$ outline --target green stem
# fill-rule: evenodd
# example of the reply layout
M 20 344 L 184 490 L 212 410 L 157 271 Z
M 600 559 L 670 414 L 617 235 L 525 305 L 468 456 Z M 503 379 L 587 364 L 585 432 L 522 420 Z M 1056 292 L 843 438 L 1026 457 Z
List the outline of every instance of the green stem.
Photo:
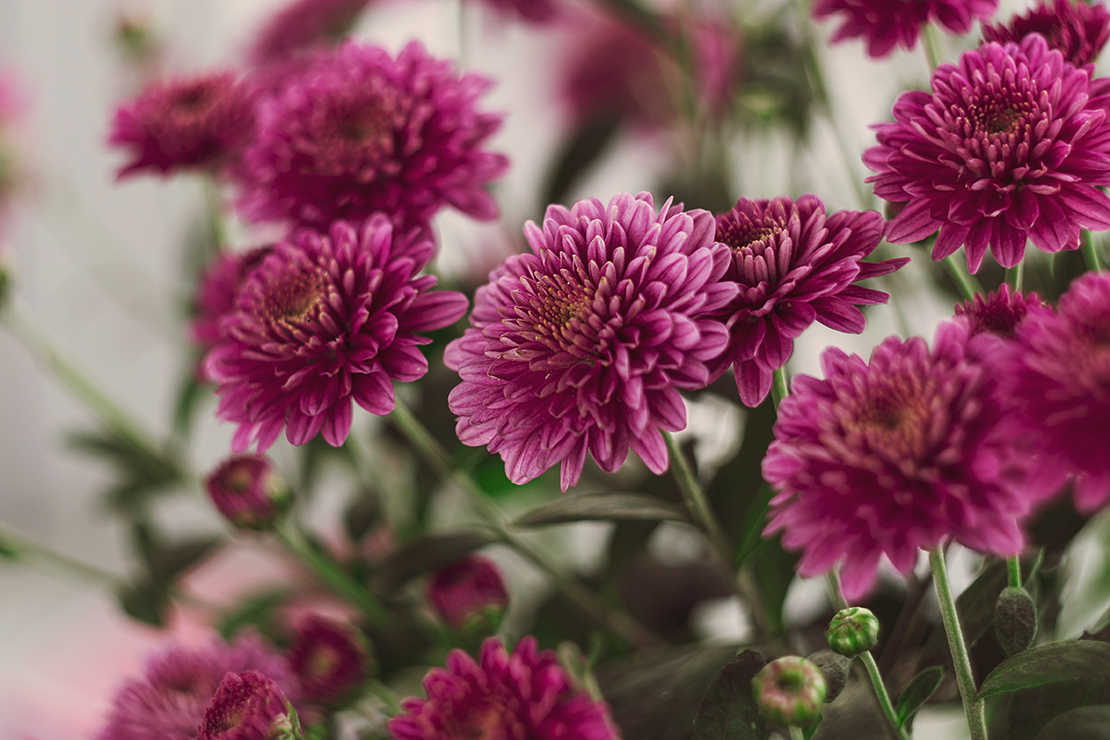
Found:
M 382 625 L 391 620 L 392 616 L 379 600 L 375 597 L 361 584 L 356 581 L 335 561 L 315 548 L 295 525 L 286 520 L 273 529 L 284 545 L 332 591 L 360 609 L 373 624 Z
M 1015 267 L 1006 269 L 1006 283 L 1010 286 L 1013 291 L 1018 292 L 1023 289 L 1024 262 L 1020 261 Z
M 947 636 L 958 685 L 968 722 L 972 740 L 987 740 L 984 707 L 978 696 L 970 659 L 948 577 L 943 549 L 939 547 L 929 553 L 929 561 L 938 598 L 943 623 Z
M 773 371 L 772 397 L 776 410 L 783 399 L 789 394 L 789 385 L 785 367 L 781 367 Z
M 0 560 L 7 559 L 17 562 L 37 561 L 46 567 L 71 576 L 81 582 L 91 582 L 106 586 L 116 591 L 122 590 L 128 584 L 123 578 L 107 571 L 36 543 L 18 533 L 9 526 L 0 521 Z
M 804 734 L 802 728 L 797 726 L 793 725 L 789 726 L 790 740 L 804 740 Z
M 1022 589 L 1023 585 L 1020 557 L 1015 555 L 1007 558 L 1008 586 Z
M 202 175 L 202 185 L 205 208 L 209 229 L 209 237 L 213 254 L 217 255 L 223 252 L 229 241 L 228 232 L 224 216 L 222 196 L 218 184 L 211 175 Z
M 925 26 L 923 34 L 923 48 L 927 62 L 930 68 L 930 77 L 935 69 L 940 66 L 942 62 L 935 30 L 931 23 Z
M 909 740 L 909 735 L 900 723 L 893 704 L 887 691 L 880 671 L 870 651 L 864 651 L 858 655 L 860 661 L 865 668 L 880 708 L 885 716 L 894 735 L 900 740 Z M 841 591 L 838 573 L 835 569 L 829 571 L 826 575 L 826 583 L 831 600 L 838 611 L 850 606 Z
M 983 288 L 977 279 L 967 271 L 966 266 L 957 254 L 951 254 L 943 260 L 945 266 L 961 294 L 965 299 L 970 300 L 977 294 L 983 292 Z
M 1081 250 L 1086 264 L 1089 271 L 1099 271 L 1103 269 L 1102 261 L 1094 244 L 1091 232 L 1084 230 L 1081 233 Z
M 515 549 L 546 573 L 552 584 L 597 623 L 610 629 L 632 644 L 643 647 L 663 645 L 663 640 L 623 612 L 611 609 L 600 600 L 597 595 L 564 573 L 556 563 L 513 530 L 500 512 L 469 475 L 453 468 L 448 453 L 415 416 L 403 401 L 398 398 L 393 412 L 390 416 L 418 453 L 443 481 L 452 483 L 461 489 L 479 515 L 504 543 Z

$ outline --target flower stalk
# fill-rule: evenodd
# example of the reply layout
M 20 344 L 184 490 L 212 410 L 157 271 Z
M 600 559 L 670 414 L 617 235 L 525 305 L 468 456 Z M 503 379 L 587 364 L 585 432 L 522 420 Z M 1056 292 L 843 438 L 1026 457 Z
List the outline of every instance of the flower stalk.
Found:
M 1089 271 L 1099 271 L 1103 269 L 1102 261 L 1094 244 L 1092 236 L 1090 231 L 1084 230 L 1080 232 L 1080 247 L 1087 267 Z
M 963 261 L 955 254 L 951 254 L 943 260 L 946 269 L 953 280 L 962 297 L 968 300 L 973 299 L 975 295 L 984 291 L 977 278 L 968 272 Z
M 958 685 L 968 722 L 972 740 L 987 740 L 984 706 L 978 695 L 969 655 L 956 607 L 948 576 L 943 549 L 939 547 L 930 552 L 929 561 L 938 598 L 943 623 L 947 636 Z

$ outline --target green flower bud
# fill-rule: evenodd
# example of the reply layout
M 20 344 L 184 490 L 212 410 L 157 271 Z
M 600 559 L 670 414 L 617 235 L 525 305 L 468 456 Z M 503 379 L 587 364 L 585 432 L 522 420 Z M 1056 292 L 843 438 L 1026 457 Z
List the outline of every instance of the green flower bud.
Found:
M 1032 598 L 1024 588 L 1010 586 L 1004 589 L 996 602 L 994 631 L 999 643 L 1007 655 L 1014 655 L 1028 649 L 1035 638 L 1037 630 L 1037 610 Z
M 850 658 L 872 649 L 877 644 L 880 626 L 877 618 L 870 610 L 860 607 L 849 607 L 838 612 L 831 621 L 825 632 L 825 637 L 833 651 Z
M 807 726 L 817 719 L 826 696 L 826 681 L 819 667 L 807 659 L 796 656 L 787 656 L 768 663 L 752 680 L 754 699 L 762 715 L 773 722 L 790 726 Z
M 851 660 L 829 649 L 825 649 L 811 653 L 806 659 L 815 664 L 821 671 L 825 679 L 827 689 L 824 703 L 829 703 L 835 700 L 845 687 L 851 666 Z

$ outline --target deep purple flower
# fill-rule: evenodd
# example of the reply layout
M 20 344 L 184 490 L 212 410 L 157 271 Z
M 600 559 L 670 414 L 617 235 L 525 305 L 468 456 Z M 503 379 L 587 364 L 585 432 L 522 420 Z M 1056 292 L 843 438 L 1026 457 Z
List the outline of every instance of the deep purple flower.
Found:
M 499 626 L 508 604 L 508 593 L 501 572 L 493 561 L 481 555 L 471 554 L 430 575 L 426 585 L 427 600 L 451 628 L 471 634 L 490 634 Z
M 763 475 L 778 494 L 771 501 L 771 521 L 765 533 L 783 531 L 783 545 L 805 550 L 797 570 L 806 577 L 820 574 L 841 563 L 845 595 L 851 600 L 865 593 L 873 582 L 881 555 L 903 573 L 913 569 L 919 549 L 933 549 L 949 539 L 986 554 L 1013 555 L 1021 549 L 1024 540 L 1018 523 L 1036 501 L 1025 488 L 1025 459 L 1017 448 L 1006 397 L 997 376 L 1007 354 L 1005 343 L 988 333 L 970 337 L 965 323 L 948 321 L 939 326 L 931 351 L 921 338 L 887 338 L 872 353 L 869 363 L 830 347 L 821 357 L 825 380 L 796 375 L 792 394 L 781 402 L 772 444 L 763 462 Z
M 536 638 L 526 637 L 519 640 L 511 656 L 497 638 L 489 638 L 483 643 L 478 664 L 462 650 L 454 650 L 448 655 L 445 668 L 431 669 L 423 681 L 427 699 L 409 697 L 402 702 L 403 713 L 390 720 L 389 729 L 395 740 L 461 740 L 465 738 L 528 740 L 618 740 L 619 733 L 609 717 L 606 704 L 592 699 L 587 692 L 576 690 L 552 651 L 537 651 Z
M 155 171 L 165 175 L 184 169 L 217 171 L 233 159 L 252 136 L 255 125 L 253 94 L 247 85 L 237 82 L 235 73 L 225 72 L 153 82 L 136 98 L 116 109 L 108 144 L 126 150 L 132 159 L 116 173 L 119 179 L 144 170 Z
M 220 254 L 207 266 L 198 283 L 194 303 L 195 315 L 190 326 L 193 341 L 206 351 L 220 340 L 219 324 L 224 315 L 234 308 L 236 295 L 245 278 L 273 250 L 271 245 L 242 252 Z
M 238 673 L 230 672 L 225 675 L 207 708 L 197 731 L 197 740 L 292 740 L 300 734 L 294 732 L 286 697 L 272 680 L 255 669 Z
M 1088 99 L 1091 68 L 1077 69 L 1064 61 L 1060 53 L 1049 49 L 1041 36 L 1032 34 L 1018 45 L 989 43 L 962 55 L 958 65 L 942 65 L 933 72 L 931 93 L 915 91 L 902 94 L 894 106 L 894 122 L 875 126 L 879 145 L 864 152 L 864 163 L 878 174 L 871 177 L 877 195 L 890 202 L 907 205 L 888 226 L 886 238 L 898 244 L 921 240 L 938 231 L 932 259 L 942 259 L 964 245 L 970 271 L 977 272 L 988 246 L 1001 266 L 1012 267 L 1022 259 L 1027 238 L 1046 253 L 1078 248 L 1080 229 L 1110 229 L 1110 199 L 1095 186 L 1110 184 L 1110 128 L 1106 97 Z
M 1094 62 L 1110 37 L 1110 12 L 1101 2 L 1089 3 L 1083 0 L 1076 2 L 1069 0 L 1043 1 L 1023 15 L 1013 17 L 1008 25 L 983 24 L 983 37 L 985 41 L 1001 43 L 1012 42 L 1017 43 L 1030 34 L 1037 33 L 1045 38 L 1050 48 L 1058 50 L 1064 55 L 1065 60 L 1077 67 Z
M 499 212 L 485 186 L 505 171 L 509 160 L 480 148 L 500 125 L 501 115 L 478 112 L 475 103 L 490 83 L 473 73 L 459 77 L 448 62 L 432 59 L 419 42 L 409 43 L 394 61 L 384 49 L 346 42 L 332 53 L 319 56 L 313 64 L 287 82 L 283 90 L 261 104 L 259 132 L 243 156 L 243 166 L 236 170 L 243 186 L 239 205 L 250 220 L 287 220 L 322 229 L 337 219 L 361 220 L 375 211 L 386 212 L 405 225 L 424 223 L 446 204 L 478 219 L 493 219 Z
M 150 658 L 142 678 L 128 680 L 117 690 L 105 726 L 97 736 L 97 740 L 194 740 L 206 708 L 226 674 L 255 669 L 269 677 L 288 696 L 297 702 L 296 682 L 285 666 L 284 660 L 257 636 L 242 636 L 231 644 L 217 643 L 202 649 L 171 648 Z
M 1015 338 L 1017 327 L 1032 308 L 1041 308 L 1044 304 L 1035 293 L 1024 294 L 1020 292 L 1012 292 L 1007 284 L 1003 283 L 997 292 L 992 292 L 984 296 L 978 293 L 973 299 L 956 306 L 955 315 L 965 317 L 972 335 L 985 332 L 1007 339 Z
M 251 529 L 264 529 L 269 527 L 277 517 L 284 513 L 292 503 L 292 493 L 284 480 L 265 456 L 248 454 L 229 457 L 205 478 L 204 485 L 210 499 L 223 517 L 235 527 Z
M 813 17 L 820 19 L 840 12 L 843 21 L 831 41 L 836 42 L 861 36 L 866 42 L 868 55 L 874 58 L 886 57 L 897 46 L 907 49 L 913 49 L 923 27 L 932 22 L 936 22 L 950 33 L 963 34 L 969 31 L 974 20 L 989 18 L 997 8 L 999 0 L 816 0 L 812 11 Z
M 1047 309 L 1032 310 L 1016 330 L 1021 350 L 1015 354 L 1016 392 L 1026 424 L 1038 437 L 1041 451 L 1041 473 L 1059 485 L 1074 473 L 1076 506 L 1083 512 L 1093 512 L 1110 500 L 1110 448 L 1106 431 L 1110 426 L 1110 273 L 1086 273 L 1074 281 L 1059 302 L 1055 313 Z
M 736 284 L 719 281 L 729 263 L 728 248 L 713 241 L 713 215 L 701 210 L 685 212 L 668 201 L 657 215 L 650 193 L 616 195 L 607 206 L 596 199 L 580 201 L 569 209 L 549 205 L 542 227 L 530 221 L 523 230 L 533 253 L 511 256 L 478 291 L 466 334 L 449 345 L 444 360 L 463 380 L 449 395 L 450 409 L 459 416 L 456 434 L 468 446 L 484 445 L 504 458 L 508 478 L 518 484 L 533 479 L 560 462 L 563 491 L 578 483 L 588 450 L 602 469 L 611 473 L 622 466 L 630 446 L 657 475 L 668 469 L 668 455 L 661 431 L 679 431 L 686 426 L 685 404 L 678 390 L 704 387 L 710 375 L 706 365 L 724 350 L 728 334 L 723 324 L 709 316 L 736 295 Z
M 853 285 L 858 281 L 892 272 L 910 260 L 900 259 L 871 263 L 861 261 L 877 247 L 882 237 L 883 219 L 877 212 L 839 211 L 827 216 L 819 198 L 806 194 L 793 203 L 789 198 L 753 201 L 741 198 L 733 209 L 716 218 L 716 240 L 732 248 L 732 261 L 723 279 L 738 282 L 741 291 L 718 315 L 730 329 L 729 347 L 711 366 L 711 375 L 718 376 L 734 364 L 737 385 L 743 404 L 753 408 L 763 401 L 770 389 L 773 371 L 783 366 L 792 354 L 793 340 L 815 321 L 840 331 L 859 334 L 865 327 L 865 318 L 856 306 L 885 303 L 889 297 L 886 293 Z
M 289 666 L 297 678 L 305 701 L 328 705 L 341 703 L 350 698 L 352 694 L 368 678 L 371 662 L 369 648 L 365 638 L 351 626 L 317 615 L 312 615 L 298 622 L 289 653 Z
M 337 447 L 346 439 L 352 422 L 352 401 L 374 414 L 386 415 L 394 408 L 393 380 L 414 381 L 427 373 L 428 363 L 417 346 L 431 342 L 417 333 L 442 328 L 463 316 L 468 303 L 463 295 L 449 291 L 430 292 L 437 279 L 417 274 L 435 250 L 423 231 L 397 235 L 388 218 L 377 213 L 358 229 L 345 222 L 335 222 L 327 235 L 306 229 L 278 245 L 251 274 L 239 292 L 235 309 L 221 321 L 221 341 L 205 359 L 205 373 L 219 384 L 219 417 L 239 424 L 231 446 L 239 453 L 257 439 L 259 453 L 269 448 L 285 426 L 287 439 L 294 445 L 304 444 L 321 432 L 328 443 Z
M 371 0 L 292 0 L 271 16 L 258 32 L 247 53 L 249 63 L 256 66 L 263 66 L 284 61 L 301 52 L 336 42 L 348 32 L 368 5 Z

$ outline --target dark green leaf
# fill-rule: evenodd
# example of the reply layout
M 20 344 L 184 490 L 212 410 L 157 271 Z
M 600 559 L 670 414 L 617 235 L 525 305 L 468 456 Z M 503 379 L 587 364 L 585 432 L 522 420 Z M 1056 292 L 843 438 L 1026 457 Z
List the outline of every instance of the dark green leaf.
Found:
M 14 561 L 19 559 L 21 553 L 16 543 L 4 539 L 0 534 L 0 559 L 5 559 Z
M 1058 716 L 1045 725 L 1037 736 L 1037 740 L 1110 740 L 1110 705 L 1098 705 L 1075 709 Z
M 914 716 L 935 692 L 940 685 L 945 673 L 944 669 L 939 666 L 931 666 L 916 674 L 902 689 L 895 708 L 900 723 L 904 728 L 911 723 Z
M 591 493 L 562 497 L 546 503 L 528 512 L 516 520 L 515 526 L 528 528 L 581 521 L 653 520 L 688 521 L 680 507 L 654 497 L 630 493 Z
M 263 592 L 252 596 L 219 618 L 217 626 L 218 631 L 225 640 L 229 640 L 240 630 L 247 627 L 254 628 L 262 634 L 269 636 L 273 633 L 273 619 L 275 610 L 289 600 L 294 593 L 287 589 L 277 589 Z
M 607 148 L 620 128 L 621 117 L 611 113 L 601 113 L 585 121 L 565 142 L 556 156 L 544 192 L 543 204 L 562 203 L 570 190 Z
M 766 664 L 766 659 L 758 652 L 746 649 L 730 660 L 714 680 L 705 695 L 694 719 L 692 740 L 762 740 L 768 737 L 768 731 L 753 698 L 752 679 Z
M 1031 648 L 1004 661 L 984 680 L 980 689 L 980 697 L 985 698 L 1004 693 L 1065 681 L 1102 681 L 1110 683 L 1110 644 L 1091 641 L 1077 641 L 1073 640 L 1046 644 Z
M 345 512 L 344 519 L 345 528 L 350 539 L 354 542 L 359 542 L 381 518 L 381 505 L 379 496 L 375 490 L 368 488 L 363 488 L 355 496 Z
M 210 555 L 224 541 L 219 537 L 202 537 L 167 545 L 160 545 L 152 552 L 150 563 L 151 575 L 156 583 L 169 583 Z
M 394 591 L 419 575 L 445 567 L 470 552 L 493 542 L 494 538 L 487 534 L 475 532 L 462 532 L 462 533 L 427 535 L 414 538 L 391 555 L 380 567 L 374 576 L 375 590 Z
M 144 623 L 157 627 L 164 627 L 164 614 L 169 602 L 168 592 L 164 588 L 148 583 L 141 583 L 125 587 L 118 596 L 121 607 L 128 615 Z
M 186 438 L 191 430 L 193 418 L 200 402 L 210 394 L 210 387 L 198 380 L 196 371 L 201 358 L 197 353 L 192 358 L 184 377 L 180 383 L 174 413 L 174 431 Z
M 150 499 L 181 483 L 184 479 L 175 454 L 171 451 L 157 451 L 152 448 L 142 447 L 110 430 L 99 432 L 79 432 L 68 435 L 67 441 L 71 448 L 107 462 L 116 468 L 118 480 L 105 494 L 105 501 L 115 511 L 132 516 L 142 512 Z
M 768 625 L 774 631 L 781 632 L 783 626 L 782 619 L 782 610 L 789 587 L 795 575 L 795 567 L 800 555 L 783 550 L 781 546 L 780 537 L 777 535 L 762 541 L 748 557 L 746 563 L 750 567 L 764 607 L 767 613 Z

